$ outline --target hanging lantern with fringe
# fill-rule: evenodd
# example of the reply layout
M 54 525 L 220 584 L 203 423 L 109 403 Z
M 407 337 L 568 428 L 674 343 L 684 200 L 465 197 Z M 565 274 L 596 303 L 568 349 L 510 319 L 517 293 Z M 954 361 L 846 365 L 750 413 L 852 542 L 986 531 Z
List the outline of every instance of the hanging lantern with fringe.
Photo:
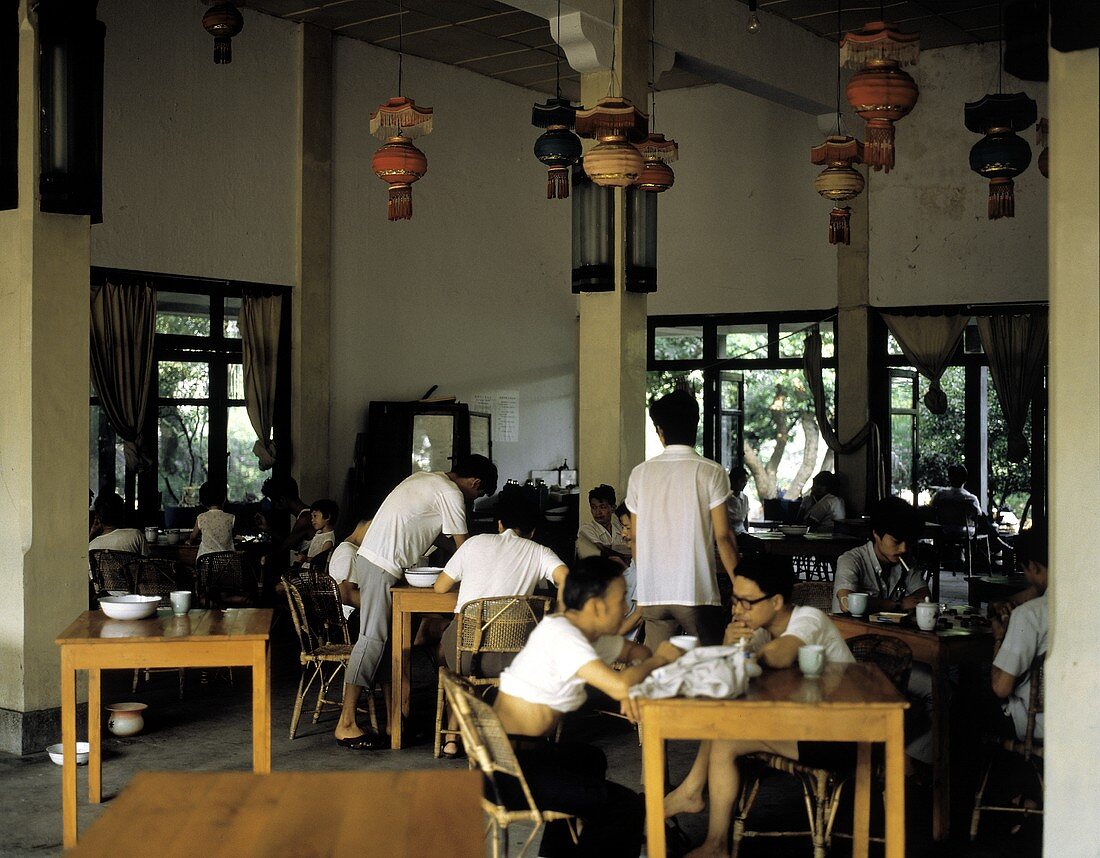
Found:
M 854 198 L 863 191 L 865 184 L 862 174 L 852 166 L 863 161 L 864 144 L 850 136 L 831 135 L 821 145 L 811 148 L 811 164 L 828 166 L 814 181 L 815 190 L 823 197 L 835 204 L 830 214 L 828 238 L 831 245 L 850 245 L 850 207 L 836 205 Z
M 581 158 L 582 148 L 580 140 L 571 130 L 574 126 L 577 109 L 569 100 L 555 96 L 543 104 L 534 104 L 532 110 L 532 123 L 535 127 L 547 129 L 536 141 L 534 147 L 535 157 L 547 167 L 547 199 L 565 199 L 569 197 L 570 185 L 569 179 L 571 168 Z
M 650 132 L 644 141 L 637 146 L 644 159 L 644 166 L 634 186 L 645 191 L 659 193 L 669 189 L 674 185 L 675 175 L 669 164 L 678 160 L 678 144 L 673 140 L 666 140 L 663 134 Z
M 1031 161 L 1031 149 L 1027 142 L 1016 133 L 1035 123 L 1037 118 L 1037 103 L 1023 92 L 1011 94 L 989 94 L 978 101 L 966 103 L 964 111 L 965 125 L 970 131 L 986 135 L 971 148 L 969 159 L 970 167 L 973 171 L 990 180 L 988 207 L 988 219 L 1014 217 L 1014 177 L 1025 171 Z
M 219 64 L 227 64 L 232 62 L 232 38 L 240 33 L 243 29 L 244 21 L 242 14 L 233 3 L 217 3 L 209 8 L 203 16 L 202 23 L 204 29 L 214 37 L 214 63 Z
M 647 135 L 648 117 L 634 106 L 630 100 L 619 97 L 607 97 L 598 101 L 595 107 L 577 112 L 575 127 L 581 137 L 596 138 L 600 142 L 583 156 L 584 171 L 594 183 L 602 187 L 628 187 L 636 182 L 644 167 L 644 158 L 634 143 L 643 141 Z
M 913 78 L 900 67 L 917 64 L 919 56 L 919 34 L 902 33 L 894 24 L 879 21 L 866 24 L 861 30 L 845 34 L 840 44 L 840 63 L 843 68 L 857 69 L 846 86 L 846 97 L 853 110 L 868 122 L 864 148 L 864 161 L 875 169 L 889 171 L 895 166 L 894 123 L 910 113 L 919 99 L 919 89 Z
M 394 221 L 412 218 L 412 185 L 427 173 L 427 157 L 411 142 L 412 138 L 429 134 L 432 130 L 433 109 L 416 106 L 413 100 L 405 97 L 397 97 L 378 107 L 370 116 L 370 132 L 384 142 L 372 157 L 372 169 L 378 177 L 389 185 L 388 198 L 388 219 Z

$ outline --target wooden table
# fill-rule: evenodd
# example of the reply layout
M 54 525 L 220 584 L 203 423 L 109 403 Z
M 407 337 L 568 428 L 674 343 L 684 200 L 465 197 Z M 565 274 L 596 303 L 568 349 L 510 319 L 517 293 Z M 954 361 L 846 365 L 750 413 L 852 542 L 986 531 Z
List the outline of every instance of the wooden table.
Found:
M 988 664 L 992 658 L 992 635 L 987 627 L 976 629 L 954 629 L 925 633 L 914 626 L 872 622 L 843 615 L 830 615 L 844 639 L 864 634 L 877 634 L 900 639 L 910 646 L 915 661 L 930 665 L 932 672 L 933 698 L 932 740 L 934 749 L 933 776 L 933 840 L 942 841 L 950 834 L 950 747 L 948 673 L 950 664 Z
M 830 534 L 819 534 L 803 536 L 786 536 L 780 532 L 769 531 L 747 534 L 740 534 L 738 538 L 740 545 L 747 551 L 755 551 L 765 554 L 784 557 L 809 556 L 833 562 L 842 554 L 851 549 L 864 544 L 865 540 L 850 536 Z
M 391 635 L 393 692 L 391 696 L 391 709 L 388 720 L 392 749 L 399 750 L 402 746 L 403 721 L 409 714 L 411 675 L 412 615 L 427 613 L 452 613 L 457 605 L 457 590 L 444 594 L 436 593 L 432 588 L 419 588 L 403 585 L 392 588 L 392 628 Z
M 253 668 L 253 771 L 266 774 L 271 769 L 270 688 L 270 629 L 273 612 L 269 609 L 242 609 L 229 611 L 195 610 L 180 618 L 163 609 L 149 619 L 124 621 L 107 618 L 101 611 L 84 611 L 55 641 L 60 648 L 62 737 L 64 759 L 62 778 L 63 845 L 68 848 L 77 843 L 76 686 L 76 670 L 88 671 L 89 802 L 100 803 L 102 795 L 101 762 L 101 669 L 115 669 L 244 666 Z
M 853 858 L 866 858 L 868 852 L 871 772 L 871 743 L 882 742 L 886 744 L 886 858 L 901 858 L 904 854 L 904 739 L 903 716 L 908 704 L 877 667 L 865 664 L 831 664 L 820 679 L 805 679 L 797 668 L 765 672 L 751 681 L 746 696 L 728 700 L 678 698 L 640 701 L 647 828 L 647 854 L 652 858 L 665 858 L 664 821 L 665 740 L 682 739 L 838 741 L 858 742 L 853 851 Z
M 140 772 L 87 831 L 73 855 L 144 854 L 190 858 L 194 856 L 410 855 L 480 857 L 484 855 L 480 801 L 481 777 L 479 772 L 426 770 L 381 772 L 281 772 L 260 776 L 244 772 Z
M 1005 601 L 1018 592 L 1028 587 L 1029 583 L 1024 575 L 998 576 L 974 576 L 967 578 L 968 594 L 968 604 L 975 608 L 980 608 L 984 602 Z

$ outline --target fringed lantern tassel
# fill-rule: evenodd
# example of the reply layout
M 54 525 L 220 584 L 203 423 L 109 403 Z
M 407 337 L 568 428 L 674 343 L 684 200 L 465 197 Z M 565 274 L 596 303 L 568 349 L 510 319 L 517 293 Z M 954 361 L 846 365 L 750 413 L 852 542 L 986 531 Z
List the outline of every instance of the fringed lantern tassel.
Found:
M 829 229 L 829 245 L 835 245 L 839 244 L 850 245 L 850 207 L 836 207 L 830 212 Z
M 888 174 L 895 165 L 895 153 L 894 148 L 895 130 L 892 122 L 881 120 L 871 120 L 868 122 L 863 161 L 877 170 L 885 170 Z
M 990 180 L 988 207 L 988 219 L 1000 219 L 1006 217 L 1014 217 L 1014 181 L 1010 178 L 999 178 Z
M 548 169 L 547 184 L 547 199 L 565 199 L 569 197 L 570 187 L 569 168 L 565 167 L 552 167 Z
M 232 62 L 232 43 L 231 38 L 225 37 L 216 37 L 214 40 L 214 60 L 215 64 L 228 64 Z
M 388 220 L 393 221 L 412 218 L 412 188 L 408 185 L 393 185 L 389 187 L 388 198 Z

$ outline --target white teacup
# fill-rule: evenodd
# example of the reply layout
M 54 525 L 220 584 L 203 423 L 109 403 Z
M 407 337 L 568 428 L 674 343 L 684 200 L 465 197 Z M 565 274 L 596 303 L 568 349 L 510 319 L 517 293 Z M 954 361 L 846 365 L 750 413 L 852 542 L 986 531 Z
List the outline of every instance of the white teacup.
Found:
M 690 635 L 678 635 L 670 637 L 669 641 L 672 645 L 685 652 L 689 652 L 699 645 L 699 637 Z
M 802 645 L 798 651 L 798 659 L 799 667 L 804 675 L 811 678 L 821 676 L 824 670 L 825 658 L 824 645 Z
M 867 609 L 868 595 L 867 593 L 852 592 L 847 595 L 847 608 L 850 614 L 855 617 L 860 617 L 864 615 Z
M 938 604 L 930 602 L 924 602 L 916 604 L 916 618 L 918 626 L 921 630 L 930 631 L 934 630 L 937 622 Z
M 158 529 L 154 526 L 144 528 L 144 533 L 146 541 L 150 543 L 155 543 L 158 535 Z
M 191 591 L 178 590 L 170 592 L 170 598 L 172 605 L 173 613 L 177 615 L 184 615 L 188 613 L 190 609 L 192 595 Z
M 179 531 L 175 529 L 167 531 L 167 544 L 171 545 L 175 545 L 179 543 L 180 537 Z

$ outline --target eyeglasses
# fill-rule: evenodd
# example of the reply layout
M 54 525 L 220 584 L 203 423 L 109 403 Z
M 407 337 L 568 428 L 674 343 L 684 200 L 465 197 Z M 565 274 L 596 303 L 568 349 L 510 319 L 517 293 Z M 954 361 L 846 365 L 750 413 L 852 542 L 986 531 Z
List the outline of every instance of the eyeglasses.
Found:
M 770 595 L 766 595 L 755 599 L 747 599 L 734 597 L 733 602 L 734 606 L 746 610 L 750 610 L 753 606 L 773 597 Z

